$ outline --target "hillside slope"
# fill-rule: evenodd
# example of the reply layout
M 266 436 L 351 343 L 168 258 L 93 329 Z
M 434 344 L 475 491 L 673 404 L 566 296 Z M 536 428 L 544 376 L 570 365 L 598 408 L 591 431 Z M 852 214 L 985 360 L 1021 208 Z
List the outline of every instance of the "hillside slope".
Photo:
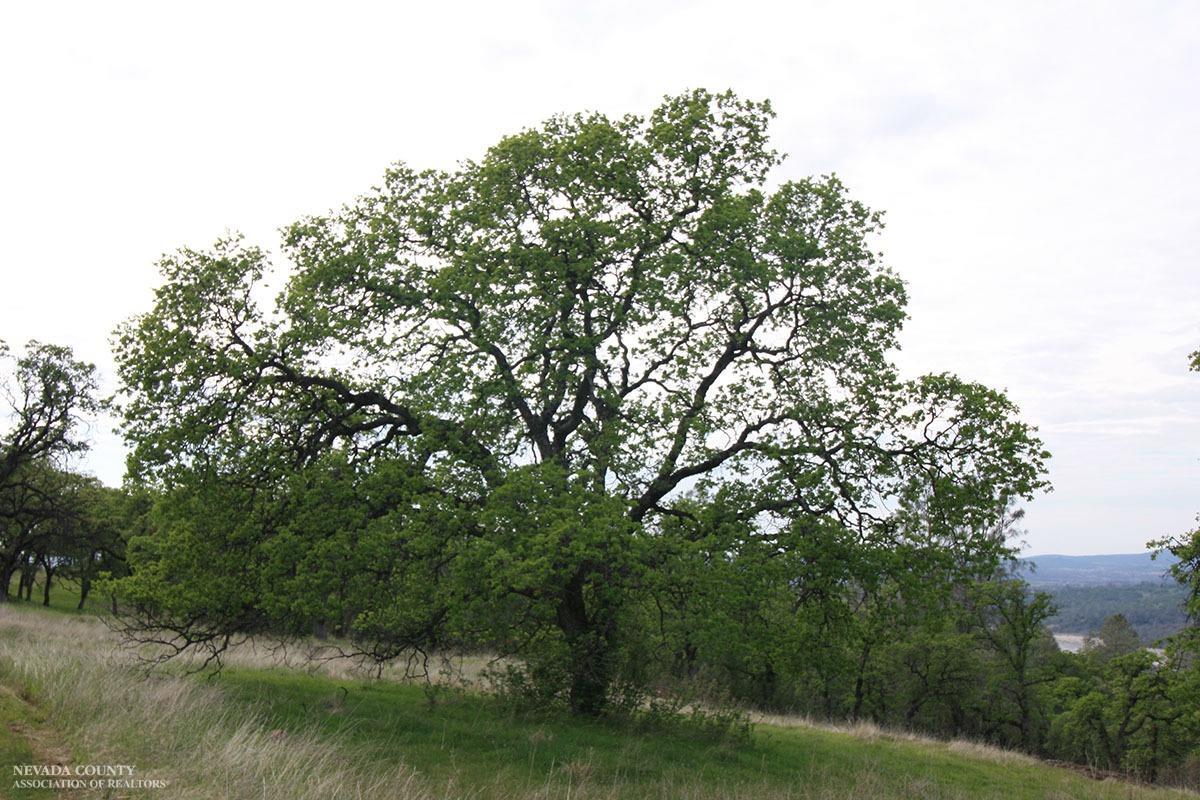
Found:
M 262 654 L 235 654 L 233 667 L 214 680 L 159 673 L 148 679 L 115 644 L 109 631 L 94 619 L 23 607 L 0 607 L 0 684 L 35 707 L 37 718 L 70 750 L 68 762 L 132 764 L 139 778 L 168 781 L 168 790 L 133 791 L 119 796 L 171 798 L 402 798 L 830 798 L 1159 798 L 1192 796 L 1113 781 L 1100 781 L 1020 755 L 964 743 L 945 743 L 884 734 L 872 729 L 839 730 L 776 717 L 756 723 L 749 744 L 722 743 L 683 731 L 650 731 L 555 716 L 531 717 L 506 714 L 492 698 L 450 691 L 432 697 L 419 686 L 355 678 L 336 668 L 324 674 L 261 666 Z M 8 798 L 41 797 L 11 789 L 11 764 L 1 764 Z M 27 758 L 31 749 L 12 742 L 0 754 L 10 760 Z M 0 715 L 12 715 L 14 705 L 0 703 Z M 6 717 L 5 730 L 24 731 Z

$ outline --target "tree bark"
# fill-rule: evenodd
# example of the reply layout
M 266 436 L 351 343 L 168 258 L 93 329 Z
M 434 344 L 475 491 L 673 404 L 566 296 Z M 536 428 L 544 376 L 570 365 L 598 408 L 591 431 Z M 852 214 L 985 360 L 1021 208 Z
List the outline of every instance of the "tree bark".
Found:
M 6 557 L 0 569 L 0 602 L 9 602 L 11 599 L 11 585 L 12 579 L 17 571 L 17 559 L 15 555 L 11 555 Z
M 854 695 L 854 705 L 852 711 L 851 718 L 856 721 L 860 718 L 865 696 L 864 687 L 865 672 L 869 660 L 872 644 L 871 640 L 864 640 L 862 650 L 860 656 L 855 684 Z
M 23 597 L 27 601 L 31 601 L 32 595 L 32 591 L 36 575 L 36 566 L 32 566 L 30 561 L 26 559 L 21 568 L 21 578 L 18 589 L 18 598 Z
M 602 712 L 608 701 L 608 690 L 612 677 L 610 645 L 612 630 L 612 623 L 599 623 L 587 613 L 584 591 L 585 575 L 579 571 L 563 589 L 557 611 L 558 623 L 565 637 L 570 653 L 570 682 L 568 699 L 571 712 L 581 715 L 595 716 Z
M 45 583 L 43 589 L 43 600 L 42 605 L 48 607 L 50 604 L 50 599 L 53 571 L 49 569 L 45 569 Z

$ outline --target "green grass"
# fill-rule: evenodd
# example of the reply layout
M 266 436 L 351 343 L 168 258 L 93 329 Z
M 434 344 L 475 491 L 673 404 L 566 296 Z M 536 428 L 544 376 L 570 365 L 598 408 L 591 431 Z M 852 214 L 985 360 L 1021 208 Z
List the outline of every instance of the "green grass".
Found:
M 81 590 L 78 582 L 56 578 L 52 580 L 49 609 L 56 611 L 74 614 L 91 614 L 104 613 L 107 609 L 107 598 L 94 590 L 90 592 L 82 610 L 78 608 Z M 12 602 L 23 605 L 44 608 L 43 600 L 44 575 L 39 569 L 30 601 L 15 600 L 20 576 L 14 575 L 10 584 L 10 598 Z
M 216 680 L 242 703 L 257 703 L 274 726 L 292 733 L 316 730 L 325 737 L 340 739 L 364 758 L 383 763 L 404 761 L 437 786 L 467 786 L 483 797 L 507 797 L 546 787 L 552 796 L 565 796 L 573 784 L 585 783 L 594 795 L 635 798 L 661 796 L 663 787 L 703 787 L 713 797 L 786 796 L 786 791 L 860 785 L 869 773 L 871 791 L 890 797 L 922 796 L 1019 798 L 1076 797 L 1081 798 L 1128 797 L 1129 787 L 1095 782 L 1069 771 L 1014 756 L 1005 763 L 955 752 L 942 744 L 885 737 L 865 738 L 815 727 L 756 726 L 750 745 L 737 746 L 708 742 L 683 732 L 639 733 L 611 723 L 558 716 L 527 717 L 505 713 L 489 698 L 460 694 L 430 705 L 420 687 L 374 682 L 347 682 L 283 671 L 238 669 L 224 672 Z
M 555 714 L 515 715 L 486 695 L 444 691 L 432 705 L 420 685 L 340 678 L 279 668 L 233 667 L 210 679 L 163 674 L 147 680 L 114 645 L 109 631 L 97 620 L 29 607 L 0 608 L 0 685 L 8 687 L 0 703 L 0 771 L 30 759 L 30 720 L 67 747 L 77 763 L 136 763 L 139 775 L 170 780 L 170 791 L 134 793 L 130 797 L 213 798 L 260 797 L 270 800 L 320 800 L 333 797 L 420 800 L 439 798 L 573 798 L 646 798 L 847 800 L 861 798 L 1056 798 L 1148 800 L 1189 795 L 1113 781 L 1100 781 L 1023 756 L 993 749 L 869 731 L 847 732 L 785 720 L 779 725 L 756 725 L 748 745 L 721 744 L 683 731 L 644 732 L 628 726 Z
M 31 800 L 56 797 L 56 792 L 49 788 L 16 788 L 14 784 L 15 778 L 12 773 L 12 765 L 45 764 L 48 756 L 43 747 L 34 747 L 34 742 L 39 742 L 45 737 L 43 720 L 37 709 L 5 687 L 0 687 L 0 767 L 4 770 L 0 777 L 0 797 L 16 800 Z

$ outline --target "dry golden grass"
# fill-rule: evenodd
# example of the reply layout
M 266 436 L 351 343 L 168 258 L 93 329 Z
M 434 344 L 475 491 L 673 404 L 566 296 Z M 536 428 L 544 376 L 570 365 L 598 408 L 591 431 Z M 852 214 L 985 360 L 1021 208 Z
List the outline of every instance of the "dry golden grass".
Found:
M 236 644 L 223 655 L 222 660 L 226 665 L 253 669 L 284 668 L 340 680 L 357 680 L 372 678 L 398 682 L 423 681 L 469 687 L 481 687 L 485 685 L 484 673 L 490 666 L 503 665 L 504 661 L 479 654 L 432 654 L 426 659 L 415 656 L 410 660 L 402 659 L 382 665 L 342 655 L 338 644 L 310 640 L 286 642 L 261 638 Z
M 905 741 L 937 749 L 941 749 L 998 764 L 1039 764 L 1039 759 L 1024 753 L 1005 749 L 984 743 L 965 740 L 944 740 L 913 732 L 895 729 L 885 729 L 869 721 L 846 722 L 842 723 L 819 721 L 800 715 L 784 715 L 755 712 L 750 715 L 753 723 L 785 728 L 798 727 L 809 728 L 843 734 L 866 740 Z
M 132 654 L 118 647 L 115 637 L 98 621 L 81 617 L 54 616 L 0 606 L 0 676 L 34 688 L 35 699 L 47 713 L 47 722 L 62 732 L 76 762 L 138 764 L 138 778 L 167 780 L 170 788 L 146 795 L 191 800 L 258 798 L 265 800 L 327 800 L 334 797 L 367 800 L 420 800 L 443 796 L 429 791 L 406 765 L 361 765 L 330 740 L 272 730 L 254 711 L 233 707 L 214 686 L 176 675 L 150 674 L 137 666 Z

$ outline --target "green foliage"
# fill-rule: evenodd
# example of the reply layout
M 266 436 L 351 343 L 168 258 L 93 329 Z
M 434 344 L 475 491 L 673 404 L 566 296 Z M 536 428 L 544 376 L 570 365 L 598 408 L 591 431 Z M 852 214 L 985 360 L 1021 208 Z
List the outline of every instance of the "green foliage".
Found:
M 1131 654 L 1143 648 L 1142 639 L 1123 614 L 1116 614 L 1105 619 L 1099 631 L 1088 636 L 1084 643 L 1083 652 L 1090 656 L 1106 662 L 1115 658 Z
M 906 630 L 903 637 L 884 646 L 872 670 L 869 712 L 874 719 L 892 726 L 933 731 L 974 733 L 970 710 L 978 701 L 979 677 L 985 674 L 989 654 L 979 649 L 976 637 L 968 632 L 961 632 L 948 620 L 939 625 Z
M 989 738 L 1028 750 L 1037 750 L 1041 745 L 1048 722 L 1042 691 L 1057 676 L 1050 659 L 1058 649 L 1045 626 L 1046 620 L 1053 616 L 1054 608 L 1049 595 L 1041 592 L 1030 594 L 1026 585 L 1018 581 L 987 582 L 977 586 L 973 600 L 974 613 L 978 621 L 978 636 L 987 644 L 996 667 L 989 671 L 983 699 L 986 709 L 983 715 Z
M 1044 450 L 1003 394 L 944 374 L 901 380 L 890 360 L 904 316 L 905 288 L 872 248 L 882 222 L 833 176 L 769 184 L 768 173 L 782 158 L 768 146 L 769 104 L 699 90 L 668 98 L 647 116 L 564 115 L 505 139 L 452 172 L 391 168 L 381 187 L 332 214 L 301 219 L 283 234 L 291 278 L 273 306 L 258 304 L 268 256 L 234 238 L 167 258 L 153 309 L 121 327 L 116 348 L 133 477 L 160 492 L 157 529 L 130 548 L 133 574 L 118 584 L 128 598 L 130 633 L 169 637 L 217 656 L 231 638 L 258 630 L 336 632 L 357 652 L 384 660 L 451 640 L 514 655 L 541 692 L 581 713 L 601 713 L 618 685 L 646 684 L 666 650 L 684 671 L 701 643 L 719 670 L 763 703 L 781 700 L 777 676 L 814 656 L 795 647 L 833 633 L 834 664 L 868 662 L 873 641 L 922 582 L 945 588 L 958 574 L 993 571 L 1005 545 L 991 533 L 1013 501 L 1044 488 Z M 671 587 L 676 567 L 687 590 Z M 865 703 L 859 679 L 853 707 Z
M 1198 685 L 1195 670 L 1144 649 L 1108 659 L 1101 671 L 1067 685 L 1064 691 L 1073 696 L 1067 704 L 1065 713 L 1056 719 L 1053 736 L 1057 750 L 1072 759 L 1110 769 L 1126 771 L 1154 781 L 1166 765 L 1179 763 L 1200 740 L 1200 715 L 1197 711 Z
M 1189 616 L 1194 620 L 1200 611 L 1200 526 L 1193 530 L 1179 536 L 1149 542 L 1148 546 L 1169 551 L 1179 560 L 1170 567 L 1171 574 L 1186 590 L 1185 607 Z

